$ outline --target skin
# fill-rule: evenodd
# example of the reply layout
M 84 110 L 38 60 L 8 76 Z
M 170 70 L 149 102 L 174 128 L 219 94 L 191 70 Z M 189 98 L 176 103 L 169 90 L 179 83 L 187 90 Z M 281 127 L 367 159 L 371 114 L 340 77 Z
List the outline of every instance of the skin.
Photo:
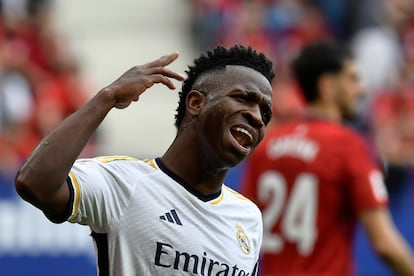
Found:
M 123 109 L 129 106 L 133 101 L 137 101 L 142 93 L 148 88 L 157 83 L 161 83 L 171 89 L 176 89 L 171 79 L 182 81 L 184 77 L 164 67 L 178 58 L 178 52 L 162 57 L 149 63 L 131 68 L 110 85 L 100 91 L 86 104 L 66 119 L 47 135 L 32 153 L 16 175 L 15 186 L 21 197 L 42 210 L 49 219 L 55 222 L 60 222 L 64 220 L 65 209 L 69 202 L 70 193 L 65 180 L 72 165 L 92 135 L 108 113 L 113 108 Z
M 363 88 L 359 79 L 355 64 L 351 59 L 344 63 L 343 70 L 336 74 L 331 74 L 323 75 L 318 82 L 319 97 L 315 102 L 309 104 L 309 112 L 316 115 L 340 122 L 344 119 L 354 118 L 357 114 L 356 105 L 363 94 Z M 384 260 L 398 275 L 414 275 L 414 257 L 407 244 L 396 228 L 393 222 L 388 209 L 384 208 L 374 208 L 363 211 L 359 216 L 359 220 L 365 231 L 374 250 L 380 258 Z
M 255 136 L 255 141 L 250 151 L 254 149 L 263 138 L 268 119 L 263 118 L 263 112 L 271 113 L 272 88 L 268 80 L 258 72 L 252 69 L 241 66 L 227 66 L 223 73 L 218 73 L 210 80 L 200 84 L 200 90 L 214 86 L 209 82 L 222 83 L 222 85 L 211 91 L 202 91 L 194 90 L 190 92 L 187 98 L 187 112 L 182 125 L 174 142 L 161 159 L 167 167 L 179 176 L 194 189 L 203 195 L 210 195 L 219 191 L 229 168 L 235 166 L 250 153 L 241 153 L 239 147 L 230 131 L 233 126 L 242 126 L 250 131 Z
M 397 275 L 414 275 L 414 257 L 409 247 L 394 224 L 388 209 L 384 208 L 378 208 L 365 211 L 360 215 L 360 221 L 364 228 L 371 244 L 374 250 L 380 258 L 392 268 Z
M 355 62 L 351 60 L 344 61 L 343 69 L 336 74 L 325 74 L 320 77 L 318 84 L 319 97 L 314 102 L 309 105 L 309 109 L 310 113 L 318 114 L 336 121 L 341 121 L 345 119 L 353 119 L 357 114 L 356 106 L 363 95 L 363 87 L 360 80 Z
M 173 142 L 162 158 L 165 165 L 174 173 L 185 181 L 189 186 L 202 195 L 214 194 L 220 190 L 228 168 L 240 162 L 262 140 L 268 119 L 266 113 L 270 112 L 272 91 L 270 83 L 261 73 L 243 66 L 228 66 L 223 70 L 200 83 L 199 88 L 217 87 L 208 91 L 191 90 L 186 100 L 186 114 Z M 133 67 L 112 83 L 98 92 L 90 101 L 66 119 L 47 135 L 29 157 L 16 176 L 15 182 L 16 190 L 23 198 L 42 210 L 49 219 L 55 222 L 62 222 L 65 218 L 65 212 L 70 200 L 70 192 L 65 180 L 74 162 L 96 129 L 112 109 L 123 109 L 139 99 L 140 95 L 155 84 L 161 83 L 171 89 L 175 89 L 172 80 L 182 81 L 185 77 L 166 68 L 171 63 L 178 58 L 178 53 L 173 53 L 143 65 Z M 255 139 L 246 153 L 231 133 L 230 129 L 237 125 L 249 130 Z M 225 85 L 214 85 L 210 82 L 223 82 L 226 80 Z
M 350 60 L 345 63 L 344 68 L 341 73 L 337 76 L 335 85 L 337 86 L 339 93 L 338 94 L 337 101 L 342 119 L 352 119 L 356 117 L 358 112 L 356 108 L 358 103 L 364 95 L 363 88 L 359 76 L 356 64 Z

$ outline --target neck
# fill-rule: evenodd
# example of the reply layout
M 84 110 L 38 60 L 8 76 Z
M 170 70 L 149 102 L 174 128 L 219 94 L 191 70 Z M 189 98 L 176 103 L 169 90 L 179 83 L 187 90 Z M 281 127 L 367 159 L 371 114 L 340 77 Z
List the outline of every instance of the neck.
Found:
M 311 116 L 324 118 L 327 119 L 334 121 L 339 122 L 342 120 L 340 113 L 337 108 L 327 105 L 322 104 L 324 103 L 316 103 L 308 106 L 307 110 L 307 114 Z
M 186 182 L 188 186 L 202 195 L 207 196 L 216 193 L 220 190 L 227 172 L 227 169 L 223 169 L 213 166 L 208 162 L 209 158 L 201 153 L 193 143 L 180 142 L 180 140 L 176 138 L 170 147 L 161 158 L 162 161 L 168 169 Z

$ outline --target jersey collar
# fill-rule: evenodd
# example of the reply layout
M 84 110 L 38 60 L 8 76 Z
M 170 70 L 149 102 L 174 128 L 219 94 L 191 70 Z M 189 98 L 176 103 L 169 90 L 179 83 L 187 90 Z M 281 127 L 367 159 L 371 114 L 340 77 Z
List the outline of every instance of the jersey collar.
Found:
M 189 185 L 181 178 L 167 168 L 160 158 L 155 158 L 155 161 L 158 167 L 166 174 L 173 179 L 182 186 L 189 192 L 204 202 L 207 202 L 218 198 L 221 194 L 221 189 L 220 191 L 213 194 L 209 195 L 206 196 L 201 194 Z

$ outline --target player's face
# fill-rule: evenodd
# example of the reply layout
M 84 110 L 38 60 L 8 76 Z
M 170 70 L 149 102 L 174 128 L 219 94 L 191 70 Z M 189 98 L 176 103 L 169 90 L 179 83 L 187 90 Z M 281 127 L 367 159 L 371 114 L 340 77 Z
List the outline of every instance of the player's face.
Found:
M 345 62 L 343 70 L 338 74 L 336 82 L 337 94 L 337 102 L 339 110 L 341 114 L 344 119 L 350 119 L 354 118 L 357 114 L 357 104 L 363 95 L 363 91 L 356 65 L 351 59 Z
M 204 108 L 199 117 L 203 131 L 205 140 L 203 144 L 205 152 L 213 162 L 217 162 L 225 168 L 235 166 L 253 150 L 260 142 L 263 138 L 265 132 L 265 128 L 271 118 L 272 96 L 272 88 L 268 80 L 260 73 L 250 68 L 242 66 L 227 66 L 225 70 L 216 75 L 214 81 L 214 91 L 206 91 L 207 103 Z

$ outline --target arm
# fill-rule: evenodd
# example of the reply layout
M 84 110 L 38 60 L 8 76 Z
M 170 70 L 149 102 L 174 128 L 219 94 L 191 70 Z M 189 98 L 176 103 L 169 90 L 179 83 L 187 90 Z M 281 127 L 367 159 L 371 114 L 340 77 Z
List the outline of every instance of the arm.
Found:
M 91 100 L 77 111 L 67 118 L 45 137 L 32 153 L 18 172 L 15 179 L 15 187 L 21 197 L 43 211 L 48 218 L 55 222 L 61 222 L 65 220 L 65 213 L 70 200 L 70 192 L 65 180 L 73 164 L 92 135 L 111 109 L 115 107 L 121 109 L 130 105 L 132 101 L 137 101 L 142 93 L 156 83 L 161 83 L 172 89 L 176 89 L 170 78 L 181 80 L 185 79 L 181 75 L 164 68 L 178 57 L 178 53 L 173 53 L 141 66 L 136 66 L 132 68 L 111 84 L 97 93 Z
M 371 209 L 363 212 L 360 216 L 360 220 L 366 232 L 374 251 L 399 275 L 414 275 L 414 257 L 408 246 L 395 227 L 390 216 L 389 211 L 385 208 L 379 208 L 377 209 Z

